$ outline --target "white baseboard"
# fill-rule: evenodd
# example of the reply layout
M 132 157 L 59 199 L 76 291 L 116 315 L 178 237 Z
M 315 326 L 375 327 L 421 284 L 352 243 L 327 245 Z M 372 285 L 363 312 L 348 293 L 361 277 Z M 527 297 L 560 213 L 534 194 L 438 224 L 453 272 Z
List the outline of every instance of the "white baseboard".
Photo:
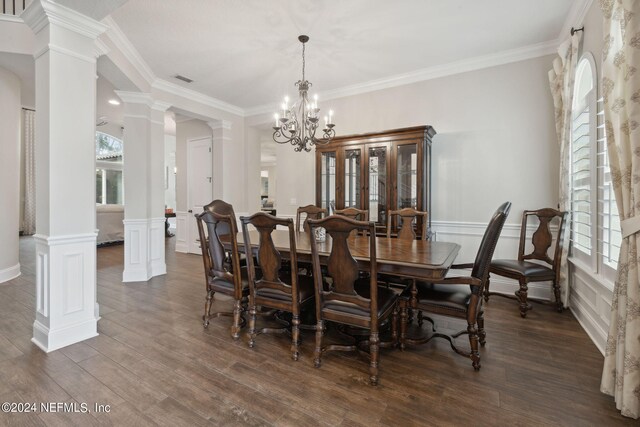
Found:
M 515 292 L 519 289 L 519 283 L 515 280 L 504 278 L 499 276 L 491 275 L 490 278 L 490 291 L 495 293 L 513 296 Z M 551 282 L 535 282 L 528 284 L 528 298 L 548 301 L 554 298 L 551 291 Z
M 604 356 L 607 340 L 608 332 L 603 330 L 598 324 L 598 322 L 590 315 L 588 310 L 586 309 L 578 296 L 572 294 L 570 298 L 570 309 L 574 316 L 602 354 Z
M 21 275 L 20 263 L 16 264 L 16 265 L 0 270 L 0 284 L 16 278 Z

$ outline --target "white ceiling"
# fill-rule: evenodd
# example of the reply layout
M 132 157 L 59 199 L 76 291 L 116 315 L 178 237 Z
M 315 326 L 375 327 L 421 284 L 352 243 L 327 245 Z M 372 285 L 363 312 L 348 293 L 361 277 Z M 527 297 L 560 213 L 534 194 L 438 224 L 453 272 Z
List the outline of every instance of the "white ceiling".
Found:
M 311 36 L 307 48 L 307 77 L 313 84 L 312 92 L 325 92 L 464 60 L 544 43 L 558 38 L 572 6 L 573 0 L 395 0 L 351 0 L 347 1 L 293 0 L 266 1 L 262 0 L 183 0 L 179 1 L 129 0 L 111 15 L 158 78 L 173 82 L 245 109 L 276 103 L 284 94 L 295 95 L 294 82 L 301 78 L 301 46 L 297 39 L 299 33 Z M 171 77 L 179 73 L 194 80 L 193 84 L 185 84 Z

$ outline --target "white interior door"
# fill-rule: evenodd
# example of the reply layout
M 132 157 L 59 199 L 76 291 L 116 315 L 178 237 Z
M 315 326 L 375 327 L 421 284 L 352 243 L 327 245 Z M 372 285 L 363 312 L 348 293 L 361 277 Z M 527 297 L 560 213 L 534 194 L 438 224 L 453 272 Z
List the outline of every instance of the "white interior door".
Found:
M 202 212 L 203 206 L 209 204 L 213 199 L 213 187 L 212 178 L 213 174 L 212 159 L 212 140 L 210 136 L 205 138 L 192 139 L 187 141 L 188 159 L 187 169 L 188 183 L 188 202 L 190 218 L 188 220 L 188 251 L 191 253 L 201 254 L 200 244 L 196 220 L 193 215 L 197 213 Z

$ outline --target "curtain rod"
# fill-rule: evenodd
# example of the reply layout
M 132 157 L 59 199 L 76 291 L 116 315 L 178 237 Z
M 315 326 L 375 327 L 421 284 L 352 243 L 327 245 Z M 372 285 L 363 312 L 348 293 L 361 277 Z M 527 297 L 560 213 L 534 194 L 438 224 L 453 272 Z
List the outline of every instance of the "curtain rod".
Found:
M 25 108 L 27 107 L 22 107 L 22 110 L 33 111 L 35 112 L 35 109 Z
M 584 31 L 584 26 L 583 26 L 580 28 L 574 29 L 573 27 L 571 28 L 570 33 L 573 36 L 576 32 L 581 31 L 585 32 Z

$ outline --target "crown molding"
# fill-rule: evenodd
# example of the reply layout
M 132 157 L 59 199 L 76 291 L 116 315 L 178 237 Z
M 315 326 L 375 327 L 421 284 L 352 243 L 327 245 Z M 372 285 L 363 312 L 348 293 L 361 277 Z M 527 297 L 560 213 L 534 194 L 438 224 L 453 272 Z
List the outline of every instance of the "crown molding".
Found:
M 587 13 L 591 6 L 594 0 L 575 0 L 572 5 L 567 16 L 560 32 L 558 36 L 558 40 L 562 41 L 570 37 L 570 28 L 575 27 L 582 26 Z
M 116 94 L 123 102 L 133 104 L 143 104 L 151 108 L 153 107 L 154 101 L 149 93 L 135 92 L 114 90 Z
M 158 78 L 151 84 L 152 88 L 178 96 L 184 97 L 211 107 L 236 115 L 243 117 L 245 116 L 245 110 L 240 107 L 234 105 L 196 91 L 191 89 L 188 89 L 171 82 Z
M 0 22 L 4 22 L 21 23 L 25 23 L 23 19 L 21 17 L 13 15 L 5 14 L 0 14 Z
M 72 9 L 48 0 L 34 0 L 20 15 L 23 20 L 36 34 L 49 24 L 54 24 L 92 39 L 96 38 L 108 29 L 107 25 L 90 18 Z
M 462 60 L 426 68 L 407 73 L 400 74 L 318 93 L 323 101 L 351 96 L 414 83 L 472 71 L 525 60 L 555 53 L 560 42 L 556 39 L 496 53 Z M 245 109 L 245 117 L 275 112 L 274 103 L 269 104 Z
M 141 56 L 137 50 L 132 44 L 124 33 L 111 16 L 107 16 L 101 21 L 109 27 L 108 31 L 105 34 L 110 40 L 122 53 L 131 63 L 138 72 L 149 85 L 150 85 L 157 79 L 151 69 Z

